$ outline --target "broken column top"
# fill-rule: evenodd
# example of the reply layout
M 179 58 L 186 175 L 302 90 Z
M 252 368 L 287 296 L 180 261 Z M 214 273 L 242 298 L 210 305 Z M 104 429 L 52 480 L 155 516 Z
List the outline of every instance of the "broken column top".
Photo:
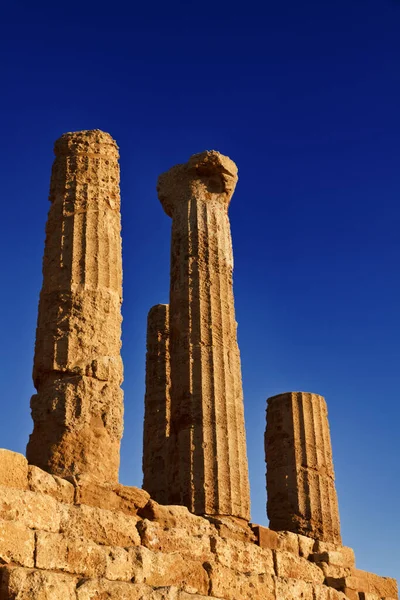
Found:
M 187 163 L 174 166 L 168 171 L 160 175 L 157 186 L 158 195 L 164 209 L 168 216 L 172 217 L 175 205 L 187 201 L 189 196 L 200 196 L 206 201 L 217 196 L 225 202 L 228 207 L 238 179 L 238 170 L 236 164 L 228 157 L 214 150 L 193 155 Z
M 68 132 L 62 135 L 55 143 L 54 148 L 54 152 L 56 156 L 69 155 L 89 154 L 93 155 L 96 154 L 109 155 L 114 158 L 119 158 L 118 146 L 109 133 L 96 129 L 94 130 L 86 130 L 74 132 Z
M 291 391 L 285 392 L 272 396 L 267 399 L 268 404 L 275 400 L 279 398 L 285 399 L 288 395 L 305 394 L 310 394 L 310 392 L 307 392 L 299 390 L 297 391 Z M 315 397 L 318 397 L 323 399 L 325 398 L 321 395 L 314 393 L 311 394 Z

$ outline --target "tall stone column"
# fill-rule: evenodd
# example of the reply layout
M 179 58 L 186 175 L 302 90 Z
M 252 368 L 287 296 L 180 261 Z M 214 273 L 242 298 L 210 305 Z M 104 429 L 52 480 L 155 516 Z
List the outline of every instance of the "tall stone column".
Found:
M 158 304 L 150 309 L 148 316 L 147 327 L 146 382 L 143 451 L 143 488 L 150 494 L 153 499 L 162 504 L 166 504 L 168 500 L 167 486 L 168 444 L 170 429 L 170 369 L 169 346 L 169 305 Z
M 111 136 L 98 130 L 64 134 L 56 143 L 50 190 L 51 205 L 48 217 L 43 265 L 43 284 L 40 296 L 33 375 L 37 394 L 32 397 L 31 405 L 34 428 L 27 447 L 28 462 L 57 475 L 68 476 L 84 475 L 102 482 L 118 481 L 120 443 L 123 425 L 123 398 L 120 386 L 123 379 L 123 368 L 120 354 L 122 282 L 118 148 Z
M 268 398 L 265 442 L 267 470 L 267 511 L 270 522 L 270 528 L 274 530 L 286 530 L 305 535 L 320 540 L 340 544 L 341 540 L 338 504 L 334 480 L 334 471 L 326 402 L 323 397 L 312 393 L 291 392 Z
M 233 260 L 228 208 L 237 180 L 237 167 L 231 160 L 214 151 L 193 155 L 187 164 L 175 166 L 159 178 L 158 187 L 159 198 L 165 210 L 172 220 L 170 311 L 171 411 L 168 483 L 168 502 L 186 505 L 193 513 L 229 515 L 249 520 L 250 504 L 240 360 L 237 338 L 232 283 Z

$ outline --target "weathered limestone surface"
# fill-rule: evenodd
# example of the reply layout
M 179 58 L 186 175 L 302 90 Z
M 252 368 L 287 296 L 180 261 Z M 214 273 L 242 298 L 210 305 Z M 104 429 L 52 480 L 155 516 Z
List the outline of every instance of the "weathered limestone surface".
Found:
M 35 536 L 34 531 L 30 530 L 24 525 L 15 521 L 11 521 L 0 519 L 0 564 L 14 563 L 24 565 L 28 567 L 34 567 Z
M 62 573 L 56 573 L 23 568 L 16 566 L 10 567 L 0 567 L 1 571 L 0 576 L 0 600 L 76 600 L 76 586 L 79 578 Z
M 103 486 L 90 481 L 88 499 L 103 505 L 109 497 L 113 510 L 84 504 L 81 493 L 86 487 L 82 481 L 66 482 L 66 489 L 74 488 L 74 494 L 66 492 L 60 479 L 30 466 L 29 490 L 24 489 L 26 482 L 21 478 L 19 489 L 14 481 L 0 488 L 0 600 L 207 600 L 339 600 L 396 600 L 398 596 L 396 581 L 356 569 L 352 549 L 289 532 L 276 532 L 253 524 L 254 533 L 237 519 L 216 516 L 205 518 L 192 514 L 185 506 L 160 506 L 141 490 L 119 486 Z M 23 463 L 21 456 L 11 452 L 7 456 L 9 467 Z M 124 498 L 124 502 L 117 508 L 116 497 Z
M 170 369 L 169 346 L 169 306 L 160 304 L 151 308 L 148 315 L 147 328 L 146 382 L 143 448 L 143 488 L 148 491 L 154 500 L 161 503 L 167 503 L 168 497 L 168 482 L 166 473 L 168 462 L 168 442 L 170 431 Z
M 35 492 L 43 493 L 52 496 L 57 500 L 68 503 L 74 503 L 75 491 L 74 485 L 64 479 L 50 474 L 33 465 L 29 465 L 28 475 L 29 489 Z
M 85 479 L 78 478 L 75 482 L 75 488 L 76 502 L 104 509 L 120 511 L 128 515 L 136 515 L 138 510 L 144 507 L 148 502 L 150 498 L 149 494 L 144 490 L 131 486 L 125 486 L 121 484 L 101 484 Z
M 14 487 L 20 489 L 29 489 L 28 480 L 28 463 L 26 459 L 23 455 L 4 449 L 0 449 L 0 486 Z
M 27 457 L 30 463 L 53 474 L 68 477 L 85 474 L 98 481 L 117 481 L 123 410 L 121 384 L 123 377 L 122 361 L 120 357 L 122 282 L 118 148 L 111 136 L 98 130 L 64 134 L 56 143 L 50 190 L 51 205 L 47 222 L 45 250 L 43 264 L 43 284 L 40 296 L 33 376 L 37 394 L 32 397 L 31 405 L 34 428 L 27 447 Z
M 211 151 L 198 155 L 160 177 L 159 195 L 167 214 L 173 217 L 171 280 L 171 313 L 166 305 L 153 306 L 148 320 L 144 474 L 146 487 L 161 501 L 177 501 L 179 505 L 160 506 L 145 490 L 118 484 L 119 444 L 122 431 L 122 366 L 120 355 L 121 258 L 117 150 L 114 140 L 98 130 L 64 135 L 57 143 L 53 172 L 36 345 L 34 379 L 38 392 L 32 399 L 34 430 L 27 449 L 31 464 L 22 455 L 0 449 L 0 600 L 300 600 L 398 600 L 397 581 L 357 569 L 353 549 L 342 547 L 326 406 L 323 397 L 304 393 L 288 393 L 269 399 L 266 439 L 269 514 L 272 530 L 249 522 L 249 496 L 240 367 L 232 289 L 232 253 L 227 209 L 237 180 L 236 167 L 229 159 Z
M 299 392 L 281 394 L 268 399 L 267 424 L 265 440 L 267 471 L 267 509 L 271 530 L 290 531 L 328 542 L 341 543 L 340 526 L 337 496 L 335 487 L 333 463 L 326 403 L 323 397 L 315 394 Z
M 228 208 L 237 180 L 237 167 L 231 160 L 214 151 L 193 155 L 187 164 L 176 166 L 160 176 L 157 189 L 163 208 L 172 219 L 170 321 L 171 415 L 170 423 L 168 485 L 168 504 L 185 504 L 193 513 L 231 515 L 249 520 L 249 490 L 240 359 L 237 341 L 232 280 L 233 260 Z

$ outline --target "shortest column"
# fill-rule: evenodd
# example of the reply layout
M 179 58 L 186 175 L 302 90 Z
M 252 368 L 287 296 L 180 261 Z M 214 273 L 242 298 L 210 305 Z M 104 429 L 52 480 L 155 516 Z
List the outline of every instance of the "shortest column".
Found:
M 323 397 L 316 394 L 300 392 L 289 392 L 269 398 L 267 402 L 267 424 L 265 436 L 265 445 L 267 469 L 267 512 L 271 529 L 277 531 L 290 531 L 324 541 L 341 544 L 340 525 L 337 497 L 334 480 L 334 473 L 326 402 Z

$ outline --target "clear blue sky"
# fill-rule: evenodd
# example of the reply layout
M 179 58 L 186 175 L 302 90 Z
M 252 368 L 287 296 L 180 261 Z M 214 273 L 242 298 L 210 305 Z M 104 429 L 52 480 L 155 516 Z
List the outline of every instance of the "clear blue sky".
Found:
M 390 0 L 281 1 L 192 3 L 188 2 L 19 2 L 3 2 L 0 16 L 2 217 L 0 242 L 2 262 L 0 308 L 1 398 L 0 445 L 23 453 L 32 426 L 29 409 L 34 338 L 53 143 L 63 132 L 97 127 L 113 134 L 121 149 L 124 280 L 123 356 L 125 367 L 125 433 L 122 446 L 121 482 L 140 486 L 146 315 L 152 304 L 168 301 L 170 223 L 156 198 L 157 174 L 205 149 L 217 149 L 237 161 L 240 179 L 230 210 L 235 256 L 234 282 L 243 372 L 254 522 L 266 524 L 263 435 L 266 397 L 288 390 L 305 390 L 323 394 L 328 402 L 344 543 L 355 548 L 359 567 L 400 578 L 400 465 L 400 368 L 400 278 L 400 1 Z

